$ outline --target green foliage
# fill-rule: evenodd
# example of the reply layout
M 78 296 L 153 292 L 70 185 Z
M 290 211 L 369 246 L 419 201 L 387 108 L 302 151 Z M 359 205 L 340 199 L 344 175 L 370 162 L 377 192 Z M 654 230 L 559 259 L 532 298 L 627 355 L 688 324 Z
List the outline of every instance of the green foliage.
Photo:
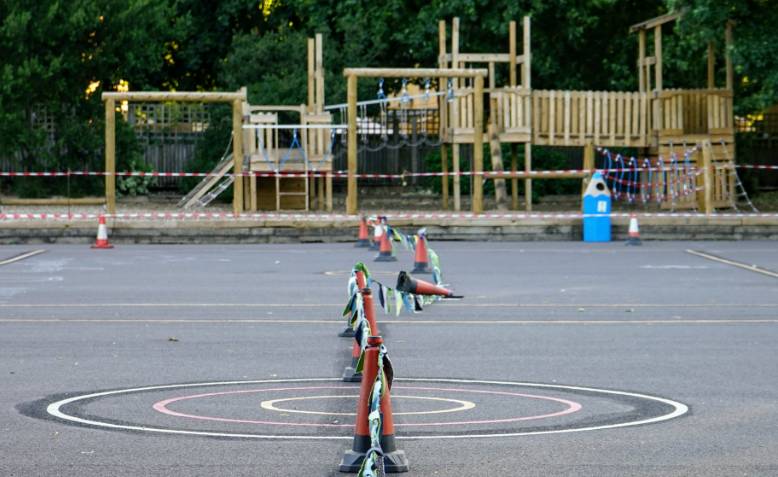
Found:
M 0 55 L 3 59 L 0 69 L 0 149 L 19 157 L 18 169 L 35 170 L 61 170 L 99 167 L 99 155 L 103 145 L 103 108 L 99 96 L 102 89 L 111 89 L 121 79 L 129 80 L 134 88 L 140 89 L 154 85 L 158 80 L 159 67 L 167 41 L 176 32 L 168 26 L 172 11 L 166 3 L 152 0 L 76 0 L 67 2 L 44 0 L 36 2 L 0 2 Z M 24 195 L 46 195 L 66 192 L 68 186 L 61 181 L 25 181 L 14 182 Z M 80 179 L 72 184 L 71 193 L 84 193 L 94 189 L 97 181 Z M 96 81 L 103 85 L 90 95 L 86 93 L 87 85 Z M 39 121 L 45 116 L 50 118 L 50 127 L 47 131 Z
M 778 21 L 778 11 L 773 0 L 593 0 L 586 2 L 571 0 L 453 0 L 368 2 L 363 0 L 287 0 L 283 1 L 229 0 L 206 2 L 195 0 L 42 0 L 35 2 L 0 1 L 0 148 L 6 156 L 19 157 L 18 170 L 100 168 L 103 137 L 102 91 L 113 90 L 120 80 L 127 80 L 132 90 L 232 90 L 248 85 L 251 103 L 300 104 L 307 100 L 306 38 L 319 31 L 325 35 L 324 57 L 327 104 L 345 100 L 345 83 L 341 70 L 347 66 L 436 66 L 438 51 L 438 20 L 460 16 L 462 50 L 472 52 L 507 52 L 507 21 L 532 16 L 532 84 L 533 88 L 636 90 L 637 35 L 628 34 L 628 26 L 677 8 L 687 11 L 682 21 L 664 28 L 665 87 L 704 87 L 707 41 L 714 41 L 718 52 L 717 77 L 719 86 L 724 83 L 723 32 L 726 19 L 734 20 L 735 103 L 738 114 L 757 112 L 778 101 L 778 42 L 773 27 Z M 61 181 L 23 181 L 28 194 L 57 193 L 67 186 L 70 193 L 88 193 L 99 189 L 100 181 L 80 179 L 64 187 Z M 224 138 L 216 131 L 206 135 L 192 169 L 206 170 L 223 152 Z M 360 99 L 375 97 L 375 81 L 360 81 Z M 562 186 L 558 181 L 535 181 L 540 194 Z M 538 152 L 534 167 L 553 167 L 554 160 Z M 45 131 L 39 123 L 46 112 L 54 127 Z M 497 81 L 503 83 L 508 69 L 498 64 Z M 125 167 L 144 167 L 131 153 Z M 387 92 L 399 89 L 399 81 L 386 81 Z M 94 81 L 101 85 L 89 95 L 85 89 Z

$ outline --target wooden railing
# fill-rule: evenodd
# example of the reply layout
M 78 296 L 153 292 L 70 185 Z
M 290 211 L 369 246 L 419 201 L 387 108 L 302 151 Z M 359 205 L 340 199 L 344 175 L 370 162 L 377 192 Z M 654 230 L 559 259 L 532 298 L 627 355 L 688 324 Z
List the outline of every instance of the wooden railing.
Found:
M 450 101 L 441 96 L 440 101 L 447 101 L 447 105 L 448 109 L 447 114 L 448 136 L 456 143 L 472 143 L 474 136 L 474 88 L 462 88 L 457 90 L 454 98 Z
M 644 147 L 648 145 L 649 121 L 648 98 L 646 93 L 585 91 L 556 91 L 534 90 L 532 94 L 532 117 L 533 143 L 539 145 L 582 146 L 589 142 L 602 146 L 627 146 Z
M 660 93 L 654 107 L 654 128 L 659 130 L 662 135 L 670 136 L 675 135 L 704 134 L 733 134 L 734 128 L 734 117 L 732 107 L 732 91 L 721 89 L 698 89 L 696 90 L 665 90 Z
M 501 142 L 527 142 L 531 137 L 531 93 L 529 89 L 518 87 L 506 87 L 490 93 L 490 105 L 494 108 L 493 115 Z

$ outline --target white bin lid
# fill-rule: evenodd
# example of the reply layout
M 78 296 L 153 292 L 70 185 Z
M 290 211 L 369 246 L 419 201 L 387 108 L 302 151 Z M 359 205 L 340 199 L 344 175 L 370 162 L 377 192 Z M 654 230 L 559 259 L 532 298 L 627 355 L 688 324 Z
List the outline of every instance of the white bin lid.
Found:
M 603 176 L 600 172 L 595 172 L 592 176 L 590 181 L 584 193 L 584 196 L 593 196 L 591 197 L 603 196 L 610 197 L 611 193 L 607 185 Z

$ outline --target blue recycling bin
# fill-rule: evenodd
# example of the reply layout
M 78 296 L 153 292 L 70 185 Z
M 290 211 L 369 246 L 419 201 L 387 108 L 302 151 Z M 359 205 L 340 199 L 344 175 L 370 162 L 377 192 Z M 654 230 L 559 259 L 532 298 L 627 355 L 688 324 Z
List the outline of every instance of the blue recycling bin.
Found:
M 592 177 L 583 196 L 583 240 L 586 242 L 609 242 L 611 239 L 611 211 L 612 201 L 611 194 L 603 177 L 600 172 L 596 172 Z

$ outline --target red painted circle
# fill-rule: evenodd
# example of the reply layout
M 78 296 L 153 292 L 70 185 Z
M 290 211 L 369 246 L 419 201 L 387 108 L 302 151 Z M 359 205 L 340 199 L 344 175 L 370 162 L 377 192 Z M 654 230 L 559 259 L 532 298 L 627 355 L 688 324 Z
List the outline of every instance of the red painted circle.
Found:
M 238 419 L 199 415 L 184 413 L 169 409 L 168 405 L 176 402 L 217 396 L 284 391 L 300 391 L 330 389 L 345 389 L 339 386 L 309 386 L 301 387 L 242 390 L 207 393 L 176 397 L 160 401 L 154 404 L 152 408 L 161 413 L 173 416 L 201 420 L 246 424 L 256 424 L 301 427 L 327 427 L 331 428 L 344 427 L 353 427 L 353 424 L 303 423 L 296 423 L 262 420 Z M 560 398 L 502 391 L 472 390 L 449 388 L 402 386 L 396 386 L 391 389 L 434 391 L 458 392 L 509 396 L 558 402 L 567 405 L 565 409 L 556 412 L 538 415 L 517 417 L 502 419 L 462 421 L 423 423 L 394 423 L 395 427 L 406 426 L 421 427 L 486 424 L 497 424 L 557 417 L 573 413 L 579 411 L 582 407 L 580 403 Z

